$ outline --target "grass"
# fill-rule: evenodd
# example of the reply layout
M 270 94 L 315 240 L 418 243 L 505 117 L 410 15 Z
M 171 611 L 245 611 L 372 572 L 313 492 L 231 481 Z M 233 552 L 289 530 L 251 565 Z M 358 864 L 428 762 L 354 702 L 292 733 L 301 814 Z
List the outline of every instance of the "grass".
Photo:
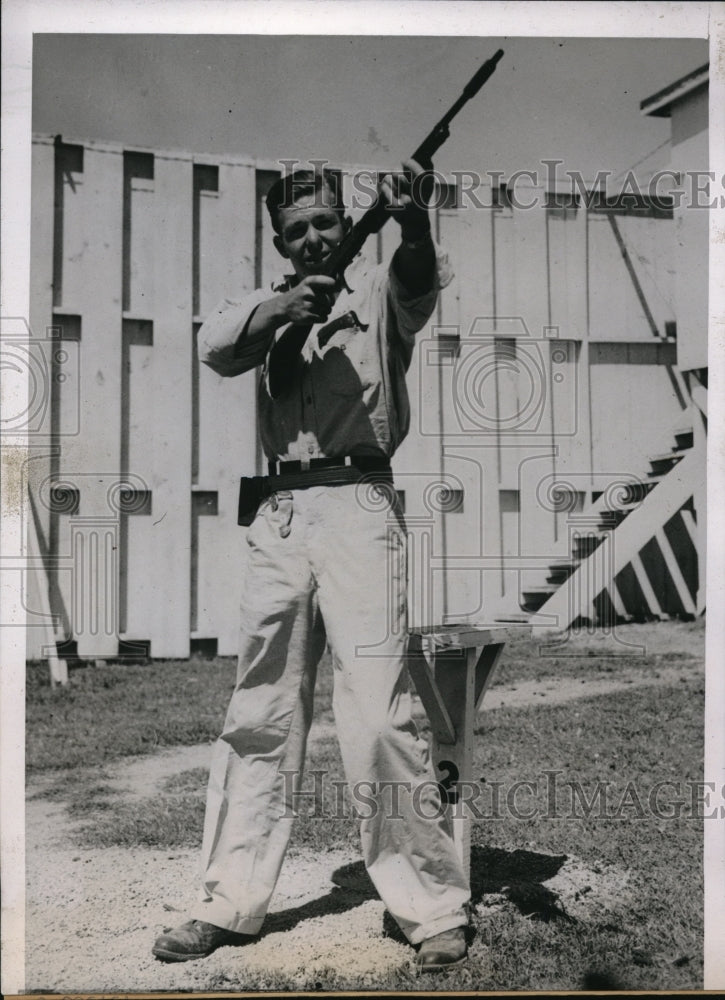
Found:
M 655 641 L 643 631 L 648 626 L 636 626 L 634 635 L 624 626 L 615 630 L 605 641 L 601 632 L 592 632 L 585 628 L 567 634 L 565 641 L 537 640 L 514 635 L 507 641 L 503 661 L 493 686 L 518 682 L 615 676 L 624 670 L 657 672 L 660 668 L 703 662 L 705 620 L 701 618 L 692 622 L 668 622 L 664 626 L 670 641 L 666 643 L 654 633 Z M 632 648 L 641 649 L 644 645 L 644 652 L 633 653 Z
M 26 711 L 27 732 L 26 767 L 30 776 L 46 771 L 98 765 L 128 756 L 150 753 L 159 748 L 209 742 L 218 736 L 235 679 L 236 665 L 230 657 L 212 660 L 156 661 L 147 665 L 113 665 L 71 669 L 69 686 L 51 689 L 46 666 L 35 666 L 28 669 Z M 674 629 L 677 640 L 673 649 L 644 656 L 605 655 L 587 643 L 588 633 L 573 638 L 560 649 L 518 636 L 507 643 L 503 665 L 493 685 L 537 680 L 616 676 L 625 666 L 629 670 L 647 669 L 655 673 L 660 667 L 698 662 L 698 656 L 687 650 L 702 643 L 704 619 L 689 623 L 668 623 L 664 628 Z M 316 717 L 331 722 L 332 668 L 327 654 L 320 667 L 316 692 Z
M 68 687 L 50 688 L 46 668 L 34 667 L 28 670 L 26 705 L 26 766 L 29 776 L 45 771 L 98 765 L 132 755 L 150 753 L 161 747 L 197 744 L 214 739 L 219 733 L 234 683 L 235 665 L 229 658 L 210 661 L 165 661 L 144 665 L 114 665 L 73 669 Z
M 77 786 L 69 803 L 68 814 L 75 818 L 84 814 L 88 820 L 77 829 L 76 838 L 79 845 L 90 847 L 136 847 L 169 848 L 196 847 L 201 843 L 208 769 L 195 768 L 181 772 L 161 784 L 160 793 L 129 802 L 119 797 L 118 791 L 108 786 L 96 786 L 95 795 L 87 796 L 83 785 Z
M 701 779 L 703 746 L 703 685 L 691 671 L 673 685 L 630 690 L 564 704 L 500 709 L 483 714 L 476 742 L 476 775 L 481 778 L 480 816 L 473 825 L 472 882 L 475 933 L 467 966 L 439 976 L 395 972 L 374 985 L 385 990 L 556 990 L 587 989 L 671 990 L 702 987 L 702 820 L 693 807 L 687 783 Z M 86 766 L 163 745 L 188 744 L 216 737 L 235 675 L 231 661 L 76 670 L 68 690 L 51 690 L 37 678 L 28 685 L 28 753 L 36 772 L 53 779 L 49 793 L 72 804 L 83 799 L 88 820 L 83 829 L 84 842 L 98 846 L 197 847 L 201 836 L 206 771 L 197 767 L 167 780 L 161 794 L 134 802 L 123 799 L 104 781 L 102 768 Z M 566 858 L 577 858 L 590 872 L 619 873 L 627 892 L 585 920 L 568 917 L 544 885 Z M 610 656 L 537 657 L 531 643 L 516 640 L 504 662 L 505 682 L 609 673 Z M 301 852 L 360 847 L 354 820 L 319 818 L 302 813 L 293 833 L 289 863 Z M 373 894 L 360 861 L 347 873 L 350 889 L 331 894 L 307 915 L 348 910 Z M 300 990 L 300 981 L 274 976 L 208 982 L 208 990 Z M 677 816 L 655 815 L 647 799 L 659 781 L 680 782 L 683 803 Z M 324 769 L 332 780 L 344 778 L 336 740 L 323 740 L 310 751 L 307 770 Z M 317 974 L 304 988 L 323 990 L 356 989 L 360 984 L 330 972 Z M 317 694 L 318 714 L 330 716 L 331 669 L 323 663 Z M 694 658 L 675 649 L 641 659 L 648 669 Z M 299 913 L 272 914 L 264 930 L 282 930 L 301 918 Z M 492 809 L 493 782 L 499 783 L 500 810 Z M 68 777 L 80 761 L 76 784 Z M 594 802 L 589 816 L 581 805 Z M 663 795 L 665 805 L 676 796 Z
M 185 770 L 166 779 L 160 787 L 163 792 L 171 795 L 178 794 L 204 794 L 206 789 L 208 774 L 208 769 L 203 766 Z

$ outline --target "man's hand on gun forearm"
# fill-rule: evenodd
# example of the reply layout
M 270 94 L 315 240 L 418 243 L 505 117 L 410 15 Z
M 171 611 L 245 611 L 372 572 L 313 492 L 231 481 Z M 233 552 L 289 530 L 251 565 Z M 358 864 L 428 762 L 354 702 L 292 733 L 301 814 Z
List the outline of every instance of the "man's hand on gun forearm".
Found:
M 432 288 L 435 268 L 435 254 L 430 233 L 430 221 L 427 207 L 432 191 L 433 182 L 432 175 L 426 171 L 414 160 L 403 161 L 403 174 L 389 174 L 384 177 L 380 187 L 381 192 L 387 203 L 389 212 L 401 227 L 402 241 L 393 258 L 393 265 L 397 276 L 411 296 L 416 297 L 424 294 Z
M 430 231 L 430 223 L 428 211 L 428 203 L 432 194 L 433 180 L 432 174 L 414 160 L 407 160 L 402 163 L 402 171 L 385 175 L 380 186 L 381 193 L 387 203 L 388 211 L 401 227 L 401 233 L 405 241 L 415 241 L 425 237 Z

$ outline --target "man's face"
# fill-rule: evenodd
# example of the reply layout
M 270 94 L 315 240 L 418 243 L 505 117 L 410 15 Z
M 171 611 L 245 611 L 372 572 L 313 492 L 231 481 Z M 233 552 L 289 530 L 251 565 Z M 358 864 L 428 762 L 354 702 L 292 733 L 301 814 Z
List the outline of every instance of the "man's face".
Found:
M 282 256 L 290 260 L 298 277 L 303 278 L 309 275 L 321 273 L 331 252 L 342 240 L 350 225 L 350 220 L 341 216 L 332 206 L 332 195 L 328 188 L 323 188 L 319 191 L 301 195 L 291 206 L 282 208 L 279 214 L 280 234 L 274 237 L 275 247 Z

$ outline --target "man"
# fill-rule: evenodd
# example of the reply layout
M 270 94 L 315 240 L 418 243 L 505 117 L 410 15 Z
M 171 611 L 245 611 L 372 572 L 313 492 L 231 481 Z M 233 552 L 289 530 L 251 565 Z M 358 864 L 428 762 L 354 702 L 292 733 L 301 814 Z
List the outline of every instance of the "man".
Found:
M 272 476 L 287 476 L 294 487 L 276 490 L 261 503 L 248 533 L 238 679 L 211 768 L 202 852 L 203 890 L 194 920 L 158 938 L 152 952 L 163 961 L 182 961 L 206 956 L 221 945 L 243 944 L 262 927 L 292 829 L 290 774 L 301 775 L 312 712 L 316 667 L 327 642 L 334 665 L 333 707 L 347 781 L 352 790 L 364 782 L 366 798 L 375 804 L 361 821 L 362 849 L 368 872 L 381 897 L 411 943 L 418 946 L 417 962 L 424 970 L 444 968 L 465 959 L 468 888 L 439 799 L 427 747 L 414 728 L 404 659 L 406 643 L 405 531 L 388 460 L 408 431 L 409 411 L 405 380 L 417 333 L 431 317 L 440 288 L 449 282 L 445 257 L 432 242 L 427 206 L 412 196 L 428 179 L 416 161 L 407 161 L 403 175 L 387 175 L 380 188 L 388 209 L 401 227 L 401 241 L 389 266 L 367 266 L 359 256 L 339 283 L 319 272 L 351 226 L 327 178 L 298 172 L 274 183 L 267 197 L 278 252 L 291 263 L 295 274 L 237 303 L 225 301 L 207 319 L 199 334 L 200 359 L 222 375 L 233 376 L 264 363 L 259 410 L 260 433 Z M 393 782 L 400 793 L 395 811 L 385 791 Z M 290 324 L 313 326 L 307 337 Z

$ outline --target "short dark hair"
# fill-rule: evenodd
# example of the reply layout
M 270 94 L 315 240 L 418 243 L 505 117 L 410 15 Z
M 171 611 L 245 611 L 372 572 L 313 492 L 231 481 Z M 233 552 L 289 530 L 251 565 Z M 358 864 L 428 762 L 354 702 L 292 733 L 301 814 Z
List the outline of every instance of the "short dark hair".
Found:
M 340 176 L 337 171 L 327 170 L 321 171 L 297 170 L 276 180 L 269 189 L 265 201 L 276 234 L 281 234 L 280 215 L 281 210 L 290 206 L 301 197 L 312 194 L 316 195 L 326 189 L 332 194 L 332 207 L 342 217 L 346 211 L 342 200 Z

